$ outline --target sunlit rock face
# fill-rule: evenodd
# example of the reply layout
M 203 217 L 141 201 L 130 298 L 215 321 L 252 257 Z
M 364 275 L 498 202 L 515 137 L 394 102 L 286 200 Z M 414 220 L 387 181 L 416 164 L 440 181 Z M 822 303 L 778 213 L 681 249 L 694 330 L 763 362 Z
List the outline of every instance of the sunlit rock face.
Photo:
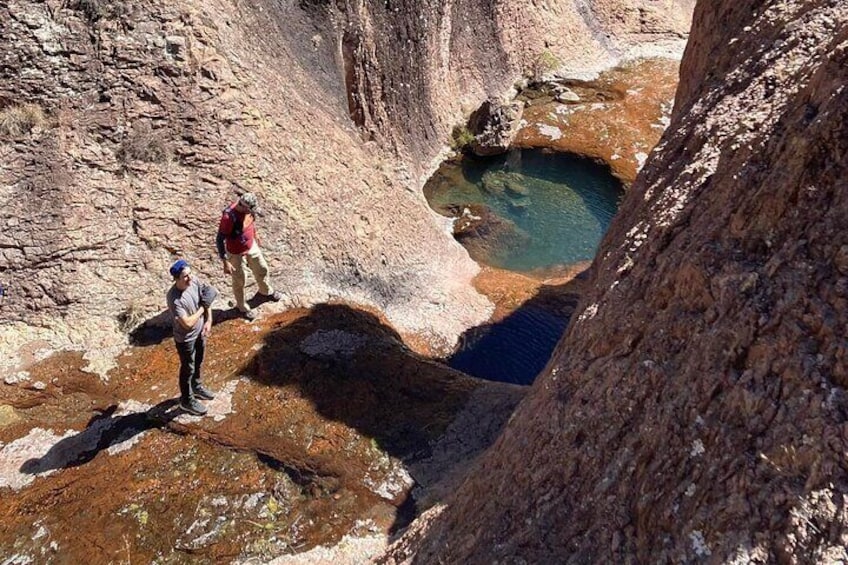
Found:
M 415 563 L 559 562 L 834 562 L 846 560 L 845 421 L 848 410 L 845 329 L 848 318 L 848 195 L 843 187 L 848 168 L 848 6 L 841 2 L 723 0 L 699 3 L 681 71 L 681 84 L 671 125 L 634 184 L 594 263 L 593 282 L 545 374 L 539 377 L 502 436 L 439 516 L 430 516 L 396 549 L 392 557 L 414 556 Z
M 257 191 L 266 210 L 258 225 L 276 285 L 288 295 L 287 306 L 340 298 L 379 308 L 400 331 L 429 335 L 434 344 L 450 345 L 464 329 L 487 318 L 492 306 L 468 285 L 477 269 L 421 198 L 420 187 L 437 154 L 446 146 L 449 130 L 488 97 L 505 94 L 522 75 L 539 70 L 540 59 L 574 71 L 602 67 L 635 50 L 658 47 L 686 32 L 691 1 L 679 0 L 658 8 L 634 1 L 574 3 L 378 2 L 231 3 L 220 0 L 61 3 L 14 0 L 0 6 L 0 110 L 35 103 L 45 114 L 19 131 L 0 131 L 0 202 L 11 218 L 0 235 L 1 281 L 6 291 L 0 344 L 11 353 L 26 339 L 41 339 L 54 346 L 120 346 L 117 319 L 130 324 L 158 313 L 167 285 L 166 266 L 178 255 L 187 257 L 197 270 L 225 290 L 228 285 L 214 254 L 214 235 L 220 211 L 239 189 Z

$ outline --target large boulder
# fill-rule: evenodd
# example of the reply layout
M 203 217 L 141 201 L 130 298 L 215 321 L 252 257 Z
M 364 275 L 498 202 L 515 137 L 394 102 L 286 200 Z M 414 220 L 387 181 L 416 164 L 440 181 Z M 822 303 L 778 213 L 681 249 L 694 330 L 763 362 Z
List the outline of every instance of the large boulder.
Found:
M 521 119 L 524 106 L 522 102 L 513 101 L 504 103 L 494 99 L 489 99 L 476 111 L 469 118 L 468 128 L 475 136 L 469 147 L 474 154 L 480 156 L 488 156 L 501 154 L 507 152 L 520 127 Z

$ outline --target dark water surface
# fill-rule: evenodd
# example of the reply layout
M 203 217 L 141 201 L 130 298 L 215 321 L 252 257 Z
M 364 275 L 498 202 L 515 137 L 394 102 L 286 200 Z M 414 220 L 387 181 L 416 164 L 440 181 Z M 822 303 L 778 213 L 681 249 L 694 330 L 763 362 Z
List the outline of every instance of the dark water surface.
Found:
M 502 232 L 492 239 L 483 262 L 495 267 L 516 271 L 525 271 L 591 260 L 616 211 L 623 192 L 621 184 L 606 168 L 588 159 L 536 150 L 514 150 L 505 155 L 483 159 L 465 158 L 458 162 L 445 162 L 425 185 L 424 192 L 431 206 L 440 213 L 472 204 L 483 204 L 507 226 L 513 225 L 512 234 L 506 235 Z
M 498 324 L 474 328 L 465 334 L 457 351 L 447 362 L 450 366 L 463 372 L 483 379 L 526 385 L 531 384 L 548 361 L 559 339 L 563 334 L 568 323 L 567 318 L 534 306 L 521 308 Z
M 424 192 L 431 206 L 440 213 L 458 215 L 470 205 L 494 215 L 489 228 L 476 231 L 477 241 L 461 240 L 475 259 L 498 268 L 523 272 L 572 264 L 593 259 L 600 241 L 611 222 L 623 193 L 622 185 L 605 167 L 583 158 L 534 150 L 515 150 L 505 155 L 486 159 L 465 158 L 459 162 L 445 162 L 425 185 Z M 527 303 L 499 323 L 473 328 L 464 334 L 458 349 L 448 361 L 450 366 L 477 377 L 516 384 L 530 384 L 544 367 L 568 324 L 570 315 L 561 310 L 546 308 L 543 302 Z

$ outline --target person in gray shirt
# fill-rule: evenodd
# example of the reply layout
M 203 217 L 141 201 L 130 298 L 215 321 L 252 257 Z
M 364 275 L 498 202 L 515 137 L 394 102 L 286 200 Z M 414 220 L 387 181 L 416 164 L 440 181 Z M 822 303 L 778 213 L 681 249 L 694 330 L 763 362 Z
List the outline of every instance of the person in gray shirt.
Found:
M 189 263 L 183 259 L 178 259 L 168 270 L 175 281 L 166 296 L 169 311 L 173 319 L 173 329 L 175 344 L 180 360 L 179 384 L 180 390 L 180 407 L 185 411 L 195 415 L 204 415 L 208 410 L 198 399 L 213 400 L 215 395 L 201 384 L 201 367 L 205 353 L 206 341 L 212 326 L 212 313 L 211 306 L 218 292 L 210 285 L 201 280 L 192 273 Z

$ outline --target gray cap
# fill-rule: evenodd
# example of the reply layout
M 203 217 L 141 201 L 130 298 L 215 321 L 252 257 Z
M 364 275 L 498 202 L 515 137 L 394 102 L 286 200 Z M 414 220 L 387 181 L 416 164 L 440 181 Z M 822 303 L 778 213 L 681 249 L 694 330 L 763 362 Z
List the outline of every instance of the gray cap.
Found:
M 250 209 L 254 213 L 259 213 L 258 199 L 254 193 L 250 192 L 245 192 L 240 196 L 239 201 L 242 205 Z

